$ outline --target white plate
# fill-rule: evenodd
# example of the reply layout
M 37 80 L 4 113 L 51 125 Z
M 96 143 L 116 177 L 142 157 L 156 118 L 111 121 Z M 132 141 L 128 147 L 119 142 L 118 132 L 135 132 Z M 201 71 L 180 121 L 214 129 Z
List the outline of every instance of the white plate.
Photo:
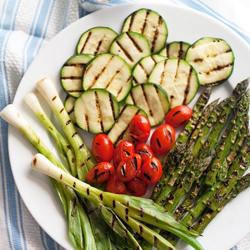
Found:
M 49 76 L 57 82 L 59 89 L 59 72 L 62 65 L 70 56 L 74 54 L 76 45 L 81 34 L 89 28 L 96 26 L 108 26 L 119 32 L 124 18 L 136 9 L 144 7 L 158 11 L 165 19 L 167 23 L 169 31 L 168 42 L 181 40 L 192 43 L 201 37 L 210 36 L 223 38 L 231 45 L 235 55 L 235 68 L 230 80 L 226 83 L 213 89 L 212 99 L 219 97 L 228 97 L 231 92 L 233 86 L 238 82 L 249 76 L 250 53 L 250 49 L 247 43 L 229 28 L 208 16 L 196 11 L 182 7 L 156 3 L 150 4 L 127 5 L 103 10 L 84 17 L 68 27 L 57 35 L 41 52 L 29 68 L 22 80 L 15 96 L 14 103 L 22 112 L 50 148 L 56 147 L 51 141 L 47 133 L 24 103 L 23 98 L 26 93 L 34 90 L 35 83 L 45 76 Z M 48 178 L 30 169 L 30 163 L 35 151 L 19 132 L 12 128 L 9 129 L 9 151 L 12 170 L 16 184 L 24 202 L 31 213 L 41 227 L 56 241 L 62 246 L 67 249 L 73 249 L 67 237 L 66 221 L 59 203 L 53 192 L 50 184 Z M 199 240 L 206 250 L 226 250 L 233 246 L 239 240 L 250 231 L 250 215 L 249 211 L 250 199 L 250 189 L 241 194 L 228 205 L 224 209 L 205 230 L 204 236 L 199 238 Z M 185 245 L 181 245 L 179 249 L 192 249 Z M 85 138 L 89 146 L 90 140 Z

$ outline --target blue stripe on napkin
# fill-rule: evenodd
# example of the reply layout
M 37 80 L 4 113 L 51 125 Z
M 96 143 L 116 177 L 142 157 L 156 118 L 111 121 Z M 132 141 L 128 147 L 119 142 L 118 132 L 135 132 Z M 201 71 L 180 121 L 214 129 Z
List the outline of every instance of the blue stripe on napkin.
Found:
M 21 239 L 18 235 L 24 235 L 24 233 L 19 231 L 18 222 L 18 217 L 17 213 L 19 213 L 20 218 L 22 218 L 21 213 L 21 209 L 15 205 L 16 203 L 16 199 L 20 199 L 20 196 L 16 197 L 17 192 L 16 191 L 15 184 L 12 175 L 9 162 L 8 147 L 8 142 L 7 138 L 8 128 L 7 124 L 1 120 L 1 130 L 2 134 L 1 151 L 1 160 L 2 182 L 3 193 L 4 201 L 5 223 L 7 230 L 9 243 L 11 250 L 16 245 L 21 246 Z M 4 41 L 0 48 L 0 62 L 4 62 L 6 54 L 6 47 L 12 31 L 6 31 L 14 28 L 14 22 L 18 11 L 12 11 L 19 8 L 20 1 L 11 0 L 7 2 L 5 10 L 7 13 L 1 21 L 1 31 L 0 37 L 2 37 L 1 41 Z M 8 81 L 7 76 L 7 72 L 6 65 L 1 63 L 0 78 L 3 84 L 0 90 L 0 108 L 4 107 L 8 103 L 10 102 L 10 94 Z M 9 216 L 6 215 L 9 214 Z

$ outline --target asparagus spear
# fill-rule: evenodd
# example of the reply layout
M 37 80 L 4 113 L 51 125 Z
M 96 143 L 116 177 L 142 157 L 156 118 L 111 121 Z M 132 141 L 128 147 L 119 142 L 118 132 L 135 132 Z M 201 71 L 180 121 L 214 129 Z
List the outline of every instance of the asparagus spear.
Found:
M 189 211 L 192 207 L 194 205 L 195 199 L 199 196 L 201 197 L 204 193 L 209 192 L 210 188 L 208 188 L 202 183 L 205 183 L 205 176 L 201 177 L 203 178 L 197 180 L 195 184 L 196 185 L 193 185 L 192 189 L 188 195 L 182 203 L 176 210 L 175 213 L 176 219 L 181 219 L 185 213 Z M 245 124 L 240 134 L 237 138 L 236 142 L 231 146 L 230 152 L 227 158 L 223 160 L 223 165 L 222 167 L 228 168 L 232 163 L 235 157 L 243 144 L 246 135 L 248 131 L 247 128 L 248 124 Z M 213 189 L 215 188 L 214 186 Z
M 96 165 L 96 163 L 93 157 L 84 143 L 82 139 L 78 133 L 67 112 L 65 109 L 53 82 L 49 78 L 45 78 L 36 83 L 38 84 L 36 86 L 37 89 L 48 103 L 58 119 L 61 125 L 63 130 L 67 137 L 75 153 L 76 159 L 76 164 L 77 174 L 79 179 L 84 181 L 87 173 L 92 167 Z
M 217 182 L 212 188 L 208 188 L 206 192 L 200 197 L 196 204 L 189 212 L 183 220 L 183 223 L 188 226 L 191 226 L 198 217 L 199 217 L 206 207 L 208 203 L 213 197 L 216 191 L 221 184 L 221 182 Z M 244 140 L 244 138 L 248 130 L 247 131 L 246 127 L 242 129 L 244 130 L 243 131 L 239 137 L 240 143 L 243 143 L 240 141 Z M 236 163 L 235 163 L 230 167 L 231 171 L 237 167 Z M 233 148 L 238 146 L 236 142 L 233 146 Z
M 76 195 L 72 189 L 55 181 L 56 180 L 51 179 L 52 185 L 56 190 L 57 194 L 60 193 L 59 198 L 63 205 L 65 214 L 67 215 L 68 223 L 68 234 L 69 238 L 76 249 L 84 249 L 83 234 L 85 241 L 85 249 L 89 249 L 91 250 L 95 248 L 95 243 L 93 235 L 91 229 L 89 232 L 90 225 L 85 212 L 82 208 L 80 204 Z M 14 105 L 10 104 L 3 109 L 0 114 L 3 119 L 21 131 L 34 147 L 37 151 L 45 155 L 52 162 L 62 170 L 67 172 L 67 170 L 62 164 L 46 146 L 34 131 L 30 125 L 26 122 L 22 116 L 18 111 Z
M 236 100 L 237 100 L 236 95 L 242 92 L 238 90 L 241 89 L 241 90 L 245 89 L 240 87 L 242 87 L 242 83 L 239 83 L 234 90 L 232 95 L 231 97 L 225 106 L 218 120 L 218 121 L 212 129 L 211 133 L 202 147 L 201 152 L 198 157 L 202 159 L 203 158 L 208 156 L 217 142 L 220 134 L 228 118 L 231 111 L 231 108 Z M 176 209 L 175 213 L 177 217 L 177 219 L 180 219 L 184 214 L 184 213 L 190 209 L 193 202 L 193 201 L 199 192 L 202 185 L 201 183 L 205 180 L 202 177 L 202 182 L 199 178 L 198 180 L 198 184 L 197 182 L 192 188 L 190 195 L 188 195 L 181 205 Z M 232 154 L 228 156 L 227 161 L 226 160 L 222 163 L 225 170 L 228 164 L 229 167 L 230 159 L 231 161 L 233 156 L 238 150 L 238 148 L 240 144 L 240 142 L 242 143 L 244 137 L 239 139 L 238 140 L 236 144 L 235 149 L 236 150 L 231 149 L 232 153 Z M 231 129 L 231 125 L 229 127 L 223 136 L 224 139 L 221 142 L 221 146 L 220 144 L 217 148 L 216 154 L 218 155 L 221 148 L 224 148 L 223 144 L 227 144 L 227 148 L 229 148 L 230 150 L 230 146 L 225 140 L 226 136 L 227 136 Z M 245 83 L 243 80 L 243 85 Z M 224 153 L 226 152 L 225 150 Z
M 201 198 L 197 201 L 197 205 L 193 207 L 191 211 L 185 217 L 182 222 L 186 225 L 191 227 L 195 220 L 199 217 L 210 201 L 214 197 L 213 195 L 219 186 L 225 189 L 224 185 L 227 185 L 227 182 L 224 183 L 218 182 L 211 190 L 202 184 L 205 178 L 201 178 L 201 182 L 198 177 L 198 180 L 192 191 L 183 202 L 176 210 L 175 213 L 176 219 L 181 219 L 184 214 L 191 208 L 194 203 L 192 202 L 200 191 Z M 237 138 L 235 144 L 231 145 L 231 152 L 226 162 L 229 166 L 233 161 L 232 155 L 235 155 L 239 150 L 244 141 L 245 137 L 248 132 L 248 119 L 244 125 L 240 134 Z M 168 237 L 173 245 L 178 241 L 178 237 L 171 235 Z M 230 172 L 234 171 L 235 167 L 232 167 Z M 231 183 L 231 188 L 235 183 L 235 181 Z M 221 148 L 218 143 L 217 150 Z M 227 134 L 228 131 L 224 132 Z M 225 197 L 225 195 L 222 196 Z M 231 132 L 232 134 L 232 129 Z
M 191 153 L 194 146 L 194 144 L 199 134 L 200 129 L 205 125 L 208 118 L 210 114 L 217 104 L 218 100 L 215 100 L 215 101 L 208 105 L 206 109 L 203 111 L 202 116 L 200 120 L 190 138 L 187 147 L 186 145 L 186 150 L 182 160 L 175 171 L 162 190 L 156 201 L 157 204 L 164 206 L 168 198 L 171 191 L 172 191 L 175 184 L 178 178 L 185 170 L 186 162 L 192 157 Z
M 248 136 L 245 144 L 242 150 L 233 163 L 229 171 L 229 175 L 228 177 L 219 187 L 213 196 L 207 203 L 209 207 L 213 210 L 217 209 L 222 199 L 223 200 L 227 195 L 229 191 L 234 187 L 238 180 L 245 172 L 248 168 L 250 164 L 250 136 Z
M 218 116 L 223 108 L 224 102 L 216 106 L 210 111 L 208 116 L 207 119 L 202 119 L 204 120 L 204 124 L 205 125 L 201 124 L 201 129 L 198 123 L 197 128 L 200 130 L 195 130 L 194 132 L 198 131 L 197 132 L 196 139 L 194 143 L 193 142 L 192 150 L 190 150 L 188 158 L 183 158 L 181 166 L 182 169 L 186 168 L 185 169 L 185 173 L 183 170 L 184 176 L 180 175 L 179 178 L 179 183 L 180 183 L 176 190 L 173 190 L 171 195 L 166 199 L 165 208 L 170 212 L 172 212 L 175 208 L 178 203 L 185 193 L 187 188 L 189 188 L 184 185 L 187 181 L 188 173 L 189 173 L 191 168 L 194 168 L 194 166 L 190 164 L 196 156 L 198 154 L 199 150 L 204 142 L 210 130 L 210 129 L 217 120 Z M 207 161 L 211 161 L 211 157 L 208 157 L 204 158 L 200 161 L 196 163 L 196 168 L 200 168 L 208 164 Z
M 198 156 L 198 158 L 203 158 L 209 156 L 217 143 L 222 130 L 223 130 L 231 112 L 234 107 L 236 103 L 246 90 L 246 87 L 247 89 L 249 83 L 249 79 L 247 79 L 237 84 L 232 93 L 231 97 L 222 101 L 223 110 L 220 115 L 219 119 L 213 127 L 206 141 L 202 146 L 202 147 Z M 222 141 L 221 139 L 222 143 L 227 136 L 227 133 L 222 136 L 223 140 Z
M 230 152 L 227 157 L 226 157 L 222 163 L 218 173 L 218 178 L 217 182 L 224 181 L 228 175 L 229 168 L 235 159 L 240 150 L 249 131 L 248 127 L 249 119 L 247 119 L 241 130 L 240 134 L 238 135 L 237 136 L 236 142 L 232 145 Z
M 248 174 L 244 176 L 239 180 L 237 182 L 235 189 L 232 189 L 228 194 L 226 198 L 221 202 L 219 207 L 218 209 L 214 211 L 210 209 L 207 209 L 201 217 L 195 224 L 193 227 L 194 229 L 200 233 L 202 233 L 206 227 L 214 218 L 224 207 L 231 199 L 231 198 L 235 198 L 239 193 L 243 191 L 250 186 L 250 174 Z
M 236 111 L 238 113 L 236 121 L 236 125 L 234 125 L 229 135 L 225 140 L 222 149 L 217 156 L 217 158 L 213 161 L 212 166 L 213 169 L 214 163 L 215 161 L 217 165 L 218 159 L 220 161 L 226 157 L 229 152 L 231 144 L 235 143 L 236 137 L 242 125 L 242 124 L 238 125 L 240 122 L 245 113 L 248 109 L 248 95 L 244 95 L 240 102 L 239 102 L 237 106 Z M 197 169 L 198 163 L 191 167 L 195 169 L 192 172 L 194 172 L 190 174 L 186 174 L 182 181 L 181 186 L 173 195 L 173 199 L 169 200 L 165 207 L 168 211 L 173 211 L 181 199 L 185 194 L 185 193 L 189 191 L 194 181 L 200 177 L 201 176 L 194 171 Z M 200 168 L 198 168 L 198 169 L 200 173 Z M 203 158 L 200 159 L 203 161 Z
M 56 167 L 41 154 L 37 154 L 32 161 L 32 167 L 64 183 L 73 188 L 87 199 L 91 201 L 102 210 L 105 206 L 111 209 L 128 225 L 145 239 L 154 244 L 159 249 L 168 249 L 170 248 L 175 249 L 170 243 L 155 232 L 137 220 L 138 215 L 140 215 L 141 219 L 148 224 L 155 225 L 158 221 L 160 227 L 171 227 L 173 231 L 177 231 L 182 233 L 189 237 L 190 241 L 194 241 L 195 249 L 203 249 L 199 244 L 191 235 L 197 235 L 197 233 L 192 230 L 188 231 L 182 224 L 175 221 L 171 214 L 166 213 L 163 209 L 152 202 L 151 200 L 142 198 L 134 197 L 126 195 L 120 195 L 104 192 L 93 187 L 75 178 Z
M 194 130 L 200 118 L 203 109 L 207 103 L 211 94 L 211 87 L 207 87 L 200 96 L 197 101 L 194 107 L 192 112 L 192 116 L 190 120 L 186 125 L 184 129 L 179 135 L 178 139 L 175 142 L 175 143 L 169 152 L 164 158 L 162 163 L 163 169 L 164 170 L 161 179 L 156 185 L 151 196 L 151 199 L 155 201 L 159 195 L 159 191 L 165 186 L 165 184 L 170 178 L 181 161 L 183 155 L 185 151 L 185 146 L 190 136 Z
M 203 108 L 207 102 L 211 93 L 211 89 L 205 89 L 204 93 L 200 96 L 193 110 L 193 115 L 190 121 L 186 126 L 184 130 L 182 131 L 175 144 L 169 153 L 164 159 L 163 163 L 166 167 L 160 182 L 156 186 L 153 192 L 152 198 L 155 200 L 159 195 L 159 191 L 164 188 L 165 183 L 168 182 L 173 172 L 176 168 L 180 162 L 183 155 L 183 153 L 186 148 L 186 143 L 190 135 L 193 131 L 196 125 L 201 114 Z M 241 95 L 244 93 L 247 88 L 249 83 L 249 78 L 237 84 L 238 85 L 234 89 L 228 104 L 228 109 L 224 109 L 223 113 L 220 117 L 221 122 L 220 123 L 223 127 L 230 113 L 232 108 Z M 218 135 L 213 136 L 215 137 L 210 137 L 211 142 L 207 142 L 205 143 L 211 143 L 210 151 L 217 141 Z M 214 130 L 214 133 L 221 131 L 219 127 Z M 195 121 L 193 126 L 193 120 Z
M 220 149 L 221 149 L 219 155 L 217 155 L 217 160 L 214 161 L 209 172 L 206 177 L 205 181 L 207 185 L 213 186 L 213 185 L 216 181 L 217 174 L 219 170 L 218 166 L 220 165 L 223 160 L 227 155 L 230 149 L 230 145 L 236 140 L 236 137 L 237 133 L 242 125 L 241 121 L 240 121 L 242 116 L 244 116 L 247 112 L 249 108 L 249 96 L 249 92 L 243 96 L 239 103 L 237 103 L 235 110 L 234 108 L 235 116 L 237 116 L 237 119 L 232 121 L 225 134 L 226 138 L 222 137 Z M 231 136 L 227 136 L 227 132 L 228 134 L 229 132 Z M 230 133 L 232 131 L 233 129 L 234 133 Z

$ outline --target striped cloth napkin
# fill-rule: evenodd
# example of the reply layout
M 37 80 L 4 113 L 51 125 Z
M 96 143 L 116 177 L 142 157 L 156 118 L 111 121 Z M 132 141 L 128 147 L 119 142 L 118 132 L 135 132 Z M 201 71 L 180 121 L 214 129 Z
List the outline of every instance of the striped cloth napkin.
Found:
M 19 83 L 23 75 L 42 47 L 55 35 L 66 26 L 75 21 L 80 17 L 85 15 L 98 9 L 124 3 L 133 2 L 137 0 L 115 0 L 111 1 L 95 0 L 95 3 L 89 0 L 0 0 L 0 110 L 12 101 Z M 0 218 L 0 249 L 3 250 L 13 249 L 17 250 L 22 249 L 47 249 L 52 250 L 57 249 L 61 249 L 39 226 L 34 220 L 26 208 L 16 188 L 11 171 L 8 154 L 7 139 L 7 124 L 0 118 Z M 230 27 L 238 33 L 247 41 L 250 43 L 250 35 L 246 32 L 241 27 L 249 28 L 250 23 L 249 17 L 247 12 L 250 6 L 248 0 L 234 1 L 236 0 L 212 0 L 208 1 L 194 0 L 167 0 L 173 4 L 185 5 L 203 12 L 216 18 Z M 248 235 L 232 249 L 235 250 L 250 250 L 250 235 Z

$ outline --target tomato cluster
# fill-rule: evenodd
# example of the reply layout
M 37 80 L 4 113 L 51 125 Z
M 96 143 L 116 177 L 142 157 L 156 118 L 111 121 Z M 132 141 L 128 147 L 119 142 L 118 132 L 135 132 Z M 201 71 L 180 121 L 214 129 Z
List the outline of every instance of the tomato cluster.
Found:
M 106 187 L 106 191 L 124 195 L 128 191 L 131 195 L 140 196 L 145 195 L 148 185 L 152 185 L 156 183 L 160 180 L 162 173 L 162 166 L 160 160 L 153 154 L 158 154 L 159 155 L 167 153 L 173 145 L 175 140 L 175 131 L 174 127 L 180 126 L 188 122 L 192 114 L 192 110 L 188 107 L 183 105 L 170 110 L 165 119 L 166 124 L 160 125 L 153 133 L 150 140 L 150 146 L 145 142 L 149 139 L 151 129 L 149 121 L 144 115 L 136 115 L 132 120 L 129 127 L 130 131 L 130 135 L 136 142 L 136 146 L 130 141 L 124 140 L 119 142 L 115 149 L 114 148 L 112 142 L 106 134 L 99 134 L 93 139 L 92 150 L 93 154 L 98 163 L 97 165 L 88 172 L 86 178 L 89 183 L 96 183 L 107 182 Z
M 107 181 L 106 187 L 106 191 L 120 194 L 124 194 L 128 191 L 131 195 L 140 196 L 144 195 L 147 190 L 147 186 L 155 184 L 160 178 L 162 174 L 162 166 L 159 160 L 155 156 L 150 146 L 143 142 L 139 142 L 135 147 L 132 142 L 125 140 L 119 142 L 115 149 L 113 149 L 113 145 L 109 141 L 111 140 L 104 134 L 98 134 L 94 140 L 92 146 L 92 150 L 95 157 L 99 163 L 87 173 L 86 179 L 90 183 L 98 183 Z M 113 159 L 113 164 L 109 163 Z

